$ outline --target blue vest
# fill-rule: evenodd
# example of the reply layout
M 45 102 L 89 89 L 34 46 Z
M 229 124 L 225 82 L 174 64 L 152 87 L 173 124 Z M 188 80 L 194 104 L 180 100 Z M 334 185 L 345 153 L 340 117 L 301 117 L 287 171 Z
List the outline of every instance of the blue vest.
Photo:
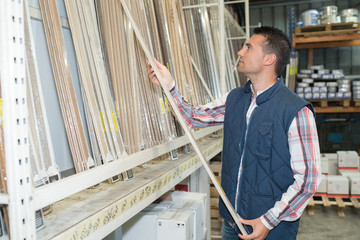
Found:
M 247 130 L 246 121 L 246 114 L 251 102 L 252 93 L 249 81 L 244 87 L 235 89 L 229 93 L 227 98 L 224 125 L 224 140 L 222 158 L 222 167 L 221 184 L 227 196 L 241 217 L 245 219 L 253 219 L 258 218 L 274 206 L 276 201 L 280 200 L 282 195 L 294 181 L 293 174 L 291 167 L 288 143 L 288 130 L 291 123 L 300 109 L 307 105 L 314 112 L 312 105 L 299 97 L 284 85 L 281 77 L 273 86 L 258 96 L 256 100 L 257 106 L 252 113 Z M 299 220 L 292 222 L 283 221 L 271 231 L 266 239 L 296 239 Z M 222 200 L 220 199 L 219 208 L 220 214 L 226 221 L 234 222 Z M 242 154 L 243 156 L 242 171 L 239 186 L 239 198 L 235 207 L 235 199 L 239 168 Z M 252 232 L 250 226 L 248 232 Z

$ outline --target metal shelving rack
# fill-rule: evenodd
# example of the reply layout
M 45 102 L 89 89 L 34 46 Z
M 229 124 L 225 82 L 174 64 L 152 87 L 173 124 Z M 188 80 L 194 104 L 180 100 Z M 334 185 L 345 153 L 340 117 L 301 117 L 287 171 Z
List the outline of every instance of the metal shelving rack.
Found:
M 12 239 L 45 239 L 52 238 L 61 239 L 66 238 L 79 239 L 85 236 L 91 239 L 99 239 L 109 234 L 164 193 L 202 166 L 199 156 L 194 153 L 180 155 L 179 161 L 150 161 L 174 149 L 184 146 L 190 142 L 187 135 L 149 149 L 139 152 L 118 160 L 35 189 L 31 180 L 31 172 L 29 160 L 29 146 L 27 121 L 25 63 L 24 19 L 24 0 L 3 0 L 0 5 L 0 66 L 3 106 L 5 148 L 8 194 L 0 194 L 0 204 L 8 205 L 10 220 L 10 227 L 9 232 Z M 132 181 L 138 178 L 139 182 L 122 182 L 112 185 L 101 183 L 110 177 L 148 162 L 148 166 L 138 173 Z M 222 151 L 222 137 L 210 138 L 201 142 L 200 147 L 202 154 L 207 161 Z M 36 233 L 35 226 L 35 211 L 49 205 L 53 204 L 55 215 L 49 217 L 45 223 L 48 226 Z M 200 130 L 192 133 L 196 139 L 211 135 L 223 127 L 219 126 Z M 249 37 L 249 21 L 248 0 L 226 2 L 225 4 L 244 2 L 246 7 L 246 36 Z M 219 9 L 220 17 L 224 14 L 224 2 L 219 0 Z M 75 211 L 80 206 L 87 206 L 86 211 L 82 212 Z M 221 42 L 225 44 L 225 34 L 221 35 Z M 93 189 L 89 188 L 99 183 L 100 187 Z M 221 56 L 225 55 L 225 49 L 221 48 Z M 224 27 L 223 16 L 220 24 Z M 81 198 L 82 194 L 86 194 L 86 198 Z M 69 218 L 75 220 L 69 223 Z M 222 75 L 226 76 L 223 70 Z M 224 64 L 221 69 L 225 69 Z
M 27 118 L 25 64 L 24 17 L 24 2 L 21 0 L 5 0 L 1 2 L 0 13 L 0 45 L 1 87 L 3 103 L 3 116 L 4 135 L 7 183 L 8 194 L 4 199 L 3 204 L 8 204 L 9 220 L 10 228 L 9 232 L 12 239 L 34 239 L 36 235 L 35 230 L 35 221 L 33 193 L 29 157 L 28 122 Z

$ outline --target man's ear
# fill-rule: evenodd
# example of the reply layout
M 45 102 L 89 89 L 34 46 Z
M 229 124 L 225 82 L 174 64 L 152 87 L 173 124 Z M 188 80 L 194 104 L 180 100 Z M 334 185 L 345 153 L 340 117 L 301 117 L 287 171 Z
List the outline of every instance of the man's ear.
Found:
M 274 54 L 266 54 L 264 60 L 264 64 L 268 66 L 274 64 L 275 64 L 276 60 L 276 55 Z

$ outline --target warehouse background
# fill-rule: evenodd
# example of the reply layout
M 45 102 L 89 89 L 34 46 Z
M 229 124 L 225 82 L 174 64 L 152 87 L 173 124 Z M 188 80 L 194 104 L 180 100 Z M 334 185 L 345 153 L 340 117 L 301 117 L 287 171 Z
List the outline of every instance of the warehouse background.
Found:
M 288 17 L 289 9 L 294 7 L 295 13 L 295 18 L 298 22 L 301 16 L 301 13 L 309 9 L 319 9 L 324 6 L 333 5 L 338 6 L 338 12 L 344 9 L 355 7 L 356 9 L 360 4 L 359 0 L 339 0 L 335 1 L 321 0 L 309 0 L 305 1 L 274 1 L 250 2 L 250 25 L 256 25 L 259 23 L 276 27 L 288 34 L 289 24 Z M 344 47 L 321 49 L 314 49 L 314 65 L 324 65 L 325 68 L 330 69 L 343 69 L 346 75 L 360 75 L 360 46 L 353 47 Z M 307 68 L 307 50 L 300 50 L 299 69 L 303 69 Z
M 338 6 L 338 12 L 344 9 L 351 8 L 358 8 L 360 5 L 360 1 L 356 0 L 341 0 L 333 1 L 323 0 L 289 1 L 250 1 L 250 26 L 263 25 L 267 25 L 277 27 L 289 35 L 289 10 L 294 7 L 295 17 L 295 21 L 301 20 L 301 13 L 309 9 L 314 9 L 318 10 L 322 7 L 332 5 Z M 355 133 L 360 133 L 360 113 L 329 113 L 327 114 L 317 114 L 316 118 L 320 142 L 321 152 L 335 152 L 338 150 L 356 150 L 360 149 L 360 135 Z M 360 79 L 360 46 L 354 46 L 350 47 L 344 47 L 322 48 L 314 49 L 314 65 L 323 65 L 327 69 L 343 69 L 346 76 L 352 79 Z M 298 69 L 306 69 L 308 65 L 307 58 L 308 60 L 307 50 L 299 50 L 299 64 Z M 333 142 L 326 138 L 330 133 L 339 134 L 343 137 L 341 142 Z

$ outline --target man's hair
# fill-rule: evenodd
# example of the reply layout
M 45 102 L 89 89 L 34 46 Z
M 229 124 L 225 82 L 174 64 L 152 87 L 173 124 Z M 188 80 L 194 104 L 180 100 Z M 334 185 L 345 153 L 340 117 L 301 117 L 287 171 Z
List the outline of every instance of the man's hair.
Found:
M 280 30 L 272 27 L 266 26 L 261 26 L 263 27 L 258 27 L 254 29 L 254 34 L 263 35 L 266 39 L 263 45 L 263 49 L 266 54 L 275 54 L 277 60 L 275 66 L 276 75 L 280 75 L 284 69 L 290 58 L 291 49 L 291 44 L 287 36 Z

